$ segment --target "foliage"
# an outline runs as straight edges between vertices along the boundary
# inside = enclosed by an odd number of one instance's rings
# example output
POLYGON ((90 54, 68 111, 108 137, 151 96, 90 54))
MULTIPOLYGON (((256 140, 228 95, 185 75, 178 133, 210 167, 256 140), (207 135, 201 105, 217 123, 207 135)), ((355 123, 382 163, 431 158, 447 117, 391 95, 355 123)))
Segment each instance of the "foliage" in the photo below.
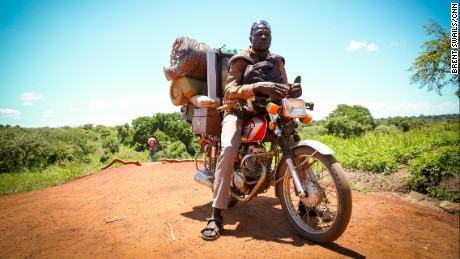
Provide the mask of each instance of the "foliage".
POLYGON ((30 169, 34 170, 43 169, 50 165, 57 163, 65 164, 69 161, 84 161, 88 155, 94 153, 95 149, 95 140, 97 140, 96 134, 89 133, 85 130, 78 128, 60 128, 52 129, 48 128, 30 129, 18 128, 4 128, 0 130, 0 140, 2 144, 0 147, 0 152, 2 159, 0 162, 0 172, 18 172, 30 169))
POLYGON ((121 143, 127 145, 131 145, 129 144, 133 142, 134 129, 130 127, 128 123, 124 123, 126 124, 116 126, 115 128, 117 131, 117 136, 120 142, 121 143))
POLYGON ((450 84, 457 88, 456 94, 460 97, 459 79, 458 74, 451 74, 450 71, 451 48, 450 43, 450 34, 442 28, 438 22, 434 20, 430 20, 430 25, 422 25, 428 36, 434 36, 434 39, 426 41, 423 46, 423 51, 414 61, 409 70, 415 72, 411 77, 411 83, 415 84, 419 84, 419 88, 427 88, 428 92, 434 89, 441 96, 441 89, 450 84))
POLYGON ((46 142, 44 138, 35 132, 25 129, 11 128, 7 128, 0 131, 0 150, 0 157, 2 157, 0 164, 0 172, 18 171, 23 168, 32 167, 43 168, 43 165, 47 163, 48 158, 52 152, 50 145, 46 142))
MULTIPOLYGON (((4 194, 25 191, 52 186, 97 171, 100 166, 115 157, 143 162, 149 161, 147 139, 152 133, 156 136, 158 143, 156 159, 169 158, 191 158, 199 148, 197 141, 188 123, 179 119, 179 113, 157 115, 150 117, 140 117, 133 121, 133 127, 127 124, 114 127, 96 126, 88 124, 79 127, 45 128, 29 129, 0 125, 0 193, 4 194)), ((302 139, 313 139, 323 142, 335 151, 335 155, 344 168, 386 174, 390 174, 405 166, 412 174, 407 180, 407 187, 443 199, 458 200, 458 188, 445 188, 440 185, 454 176, 458 177, 460 170, 459 160, 460 126, 458 115, 435 116, 426 116, 414 118, 400 117, 372 120, 370 114, 363 110, 365 121, 341 111, 348 107, 341 107, 332 117, 359 121, 377 125, 374 130, 370 129, 358 136, 341 137, 336 134, 329 134, 324 122, 317 122, 299 127, 299 133, 302 139)))
POLYGON ((25 170, 21 173, 4 173, 0 174, 0 194, 10 194, 28 191, 55 186, 88 174, 98 171, 99 164, 95 160, 94 154, 88 161, 88 163, 84 163, 77 161, 71 161, 63 165, 54 165, 50 166, 45 169, 36 170, 25 170))
POLYGON ((396 134, 400 131, 399 130, 396 126, 392 125, 378 125, 374 130, 374 134, 377 136, 382 136, 396 134))
POLYGON ((150 117, 141 117, 134 120, 132 128, 127 124, 111 127, 100 125, 86 124, 79 127, 45 128, 28 129, 17 126, 13 128, 9 125, 0 125, 0 178, 0 192, 4 194, 14 192, 24 191, 56 185, 88 173, 84 168, 92 168, 93 172, 104 163, 106 163, 115 157, 126 159, 134 159, 141 162, 149 161, 147 140, 151 134, 157 135, 158 145, 156 160, 163 158, 191 158, 199 148, 196 137, 191 131, 190 124, 180 119, 179 113, 167 114, 160 113, 150 117))
POLYGON ((319 136, 326 135, 328 132, 327 128, 323 127, 325 126, 318 125, 315 125, 311 126, 306 126, 301 128, 299 132, 306 136, 319 136))
POLYGON ((328 132, 337 136, 344 138, 350 138, 350 137, 363 135, 365 132, 373 129, 375 125, 374 120, 369 110, 362 106, 357 105, 351 106, 344 104, 340 104, 337 108, 328 115, 324 123, 324 127, 328 128, 328 132))
POLYGON ((411 122, 410 118, 398 116, 397 117, 389 118, 382 121, 377 121, 378 126, 379 125, 394 126, 396 127, 400 130, 406 132, 410 130, 411 122))
POLYGON ((410 162, 410 169, 411 175, 408 180, 409 187, 416 190, 422 190, 428 194, 436 193, 437 188, 436 187, 444 180, 454 176, 454 175, 459 174, 460 162, 460 146, 445 146, 439 148, 434 152, 424 153, 410 162))
POLYGON ((101 165, 114 157, 130 160, 148 161, 148 153, 135 152, 119 143, 116 136, 117 131, 113 128, 99 125, 95 127, 88 125, 75 128, 68 127, 56 128, 42 128, 30 129, 0 125, 0 158, 0 194, 6 194, 31 190, 53 186, 76 178, 89 173, 96 172, 101 165))
MULTIPOLYGON (((160 157, 164 154, 177 154, 177 152, 159 152, 165 148, 171 149, 171 147, 167 147, 167 145, 181 146, 185 147, 185 150, 191 157, 197 152, 198 148, 196 144, 197 140, 194 134, 192 133, 190 124, 180 118, 180 114, 176 112, 169 114, 158 113, 151 117, 141 117, 133 120, 132 138, 127 136, 125 138, 133 140, 128 144, 137 151, 143 151, 148 149, 147 142, 148 138, 152 135, 157 136, 158 150, 157 156, 160 157), (157 133, 162 132, 167 136, 167 144, 162 142, 163 140, 158 138, 157 133)), ((121 132, 129 132, 129 129, 119 129, 119 137, 121 132)), ((178 158, 184 156, 182 153, 181 155, 171 158, 178 158)))
POLYGON ((161 131, 159 129, 156 133, 156 135, 159 145, 159 151, 156 152, 155 156, 155 160, 157 160, 163 158, 168 158, 185 159, 192 158, 192 156, 187 152, 187 148, 184 143, 180 142, 181 141, 176 141, 172 138, 161 131))
POLYGON ((106 138, 108 139, 104 139, 102 143, 102 147, 109 153, 111 153, 113 154, 118 152, 120 148, 119 146, 119 142, 114 138, 106 138))
POLYGON ((391 118, 386 121, 381 121, 379 126, 375 128, 373 132, 369 132, 362 136, 343 139, 334 135, 305 135, 303 129, 299 133, 302 139, 311 138, 320 141, 331 147, 336 153, 335 155, 345 169, 349 169, 379 173, 390 174, 397 171, 401 167, 407 167, 412 176, 407 180, 407 187, 420 192, 427 193, 433 196, 446 199, 455 200, 460 190, 442 189, 438 187, 440 182, 460 173, 460 156, 459 151, 460 139, 460 127, 457 114, 457 121, 450 121, 419 119, 414 118, 408 119, 411 125, 419 125, 405 132, 390 124, 391 118))

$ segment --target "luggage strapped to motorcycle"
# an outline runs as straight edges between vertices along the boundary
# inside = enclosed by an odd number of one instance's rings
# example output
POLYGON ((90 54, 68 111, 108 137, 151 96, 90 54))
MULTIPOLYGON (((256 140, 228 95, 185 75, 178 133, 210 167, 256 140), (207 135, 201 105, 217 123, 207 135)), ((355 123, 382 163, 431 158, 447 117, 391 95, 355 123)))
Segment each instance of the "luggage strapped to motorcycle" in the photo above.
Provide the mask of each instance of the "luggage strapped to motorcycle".
MULTIPOLYGON (((226 53, 219 50, 212 49, 207 51, 206 55, 207 67, 207 79, 208 97, 218 102, 219 106, 222 104, 223 94, 223 90, 228 74, 228 69, 227 67, 229 59, 235 54, 231 53, 226 53)), ((221 127, 222 115, 218 112, 216 108, 196 108, 194 111, 192 121, 192 132, 196 134, 213 135, 221 135, 221 127)))

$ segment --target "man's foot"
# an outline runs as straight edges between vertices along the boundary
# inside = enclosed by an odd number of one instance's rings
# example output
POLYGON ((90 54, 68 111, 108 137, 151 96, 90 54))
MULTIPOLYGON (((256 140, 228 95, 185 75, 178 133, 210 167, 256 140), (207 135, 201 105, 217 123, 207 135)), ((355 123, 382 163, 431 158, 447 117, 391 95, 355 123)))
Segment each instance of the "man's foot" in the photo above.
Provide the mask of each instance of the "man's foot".
POLYGON ((207 218, 208 222, 206 227, 201 231, 201 238, 204 240, 210 241, 218 239, 220 235, 221 230, 223 230, 223 226, 222 223, 223 219, 222 217, 215 217, 211 218, 207 218))

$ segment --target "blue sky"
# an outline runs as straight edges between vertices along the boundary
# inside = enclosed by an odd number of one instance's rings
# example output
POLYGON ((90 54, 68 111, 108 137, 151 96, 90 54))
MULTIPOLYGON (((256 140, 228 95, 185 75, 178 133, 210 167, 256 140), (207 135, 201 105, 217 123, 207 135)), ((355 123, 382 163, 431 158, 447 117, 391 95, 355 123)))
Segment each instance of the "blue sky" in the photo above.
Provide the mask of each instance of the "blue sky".
POLYGON ((410 74, 407 70, 420 52, 422 44, 429 39, 422 26, 435 18, 445 29, 450 30, 450 1, 436 0, 402 1, 392 0, 306 1, 298 0, 276 1, 231 1, 109 0, 0 0, 0 124, 19 125, 23 127, 40 127, 79 126, 87 123, 111 126, 129 123, 137 117, 179 111, 169 100, 169 82, 165 79, 162 68, 169 64, 169 56, 174 39, 182 34, 217 48, 225 45, 229 48, 243 49, 249 46, 249 33, 252 22, 259 19, 267 20, 271 25, 273 38, 271 51, 284 56, 289 80, 302 74, 303 99, 315 102, 314 120, 325 117, 340 104, 367 106, 375 118, 459 113, 459 100, 452 85, 443 89, 442 96, 410 84, 410 74))

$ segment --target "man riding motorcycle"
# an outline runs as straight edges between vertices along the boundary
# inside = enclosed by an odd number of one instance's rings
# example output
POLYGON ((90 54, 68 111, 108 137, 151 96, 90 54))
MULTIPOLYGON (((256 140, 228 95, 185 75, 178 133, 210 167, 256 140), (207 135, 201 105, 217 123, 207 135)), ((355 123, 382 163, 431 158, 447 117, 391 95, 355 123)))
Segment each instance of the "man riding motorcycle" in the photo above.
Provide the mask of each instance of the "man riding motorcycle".
MULTIPOLYGON (((296 98, 302 95, 302 89, 299 83, 289 87, 286 72, 284 66, 284 58, 269 51, 272 39, 270 26, 266 21, 258 20, 252 24, 249 38, 251 45, 248 49, 241 52, 230 59, 228 65, 229 68, 227 80, 224 91, 224 97, 226 101, 238 100, 245 99, 255 101, 262 97, 282 98, 289 97, 296 98)), ((218 239, 223 228, 223 219, 221 210, 227 208, 233 165, 241 143, 242 127, 244 120, 255 115, 260 110, 256 102, 253 111, 241 110, 230 110, 225 112, 222 123, 221 146, 221 152, 217 161, 217 165, 213 187, 214 192, 212 206, 212 215, 208 220, 207 225, 201 232, 203 240, 214 240, 218 239)))

